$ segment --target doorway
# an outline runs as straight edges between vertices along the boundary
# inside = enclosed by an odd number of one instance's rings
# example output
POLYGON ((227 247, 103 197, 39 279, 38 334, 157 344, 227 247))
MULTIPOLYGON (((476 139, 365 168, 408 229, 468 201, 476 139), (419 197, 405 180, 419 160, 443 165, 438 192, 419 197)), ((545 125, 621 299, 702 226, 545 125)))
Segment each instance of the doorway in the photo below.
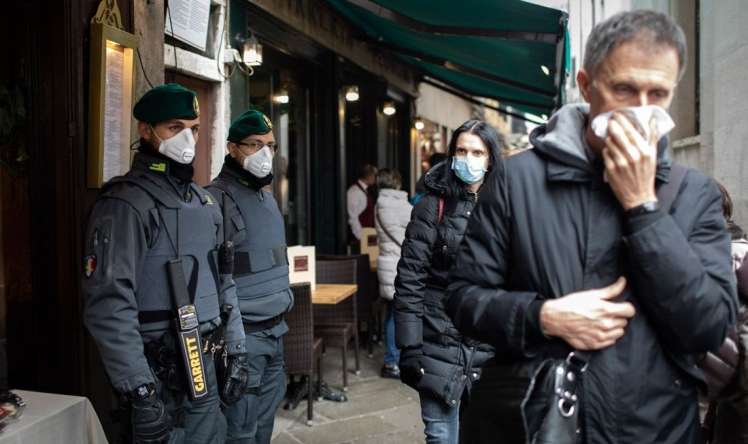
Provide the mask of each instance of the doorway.
POLYGON ((178 73, 172 72, 168 72, 166 78, 173 82, 177 83, 196 92, 198 97, 200 115, 200 127, 195 156, 193 163, 194 171, 193 179, 199 186, 205 186, 209 184, 211 180, 211 174, 212 152, 214 144, 215 98, 215 84, 211 82, 205 81, 178 73))

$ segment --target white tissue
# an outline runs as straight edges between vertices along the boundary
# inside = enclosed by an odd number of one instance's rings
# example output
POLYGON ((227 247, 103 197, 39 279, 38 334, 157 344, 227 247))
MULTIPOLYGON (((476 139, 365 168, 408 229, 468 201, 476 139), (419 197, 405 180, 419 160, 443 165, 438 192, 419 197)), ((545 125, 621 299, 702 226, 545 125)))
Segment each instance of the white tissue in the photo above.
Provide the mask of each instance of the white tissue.
POLYGON ((621 112, 627 115, 634 125, 643 135, 647 140, 649 139, 650 125, 650 119, 654 116, 656 123, 658 138, 664 136, 674 128, 675 124, 670 116, 663 108, 655 105, 648 105, 646 106, 619 108, 619 109, 601 114, 594 118, 591 125, 594 133, 601 139, 605 139, 607 135, 608 124, 613 112, 621 112))

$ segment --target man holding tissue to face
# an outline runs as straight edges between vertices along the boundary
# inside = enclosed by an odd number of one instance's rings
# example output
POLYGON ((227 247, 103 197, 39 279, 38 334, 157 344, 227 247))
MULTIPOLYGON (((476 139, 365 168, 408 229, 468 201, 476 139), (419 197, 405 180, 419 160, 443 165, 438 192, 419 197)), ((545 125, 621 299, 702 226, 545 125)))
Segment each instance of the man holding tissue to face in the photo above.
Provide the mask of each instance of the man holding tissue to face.
POLYGON ((228 425, 227 443, 270 444, 275 414, 285 394, 286 380, 283 356, 283 335, 289 330, 283 316, 292 308, 293 299, 289 285, 289 274, 284 221, 274 196, 264 188, 273 181, 272 164, 277 148, 270 119, 260 111, 249 110, 237 118, 229 129, 227 146, 228 152, 221 172, 208 188, 222 207, 227 222, 226 237, 234 244, 235 256, 233 275, 237 286, 237 295, 246 334, 246 349, 249 366, 249 377, 246 391, 241 401, 224 409, 228 425))
POLYGON ((511 381, 535 382, 524 399, 496 394, 493 414, 501 428, 502 443, 524 442, 524 430, 532 442, 539 442, 549 431, 553 443, 700 443, 697 389, 704 384, 704 376, 696 364, 699 355, 719 347, 736 315, 736 297, 730 262, 730 240, 721 211, 720 193, 714 181, 698 171, 674 165, 669 157, 666 133, 670 128, 667 111, 686 64, 685 34, 670 17, 650 10, 619 13, 594 27, 586 47, 584 65, 577 78, 587 104, 566 105, 530 135, 534 149, 510 157, 484 187, 454 267, 447 310, 460 331, 496 347, 497 364, 489 372, 511 381))

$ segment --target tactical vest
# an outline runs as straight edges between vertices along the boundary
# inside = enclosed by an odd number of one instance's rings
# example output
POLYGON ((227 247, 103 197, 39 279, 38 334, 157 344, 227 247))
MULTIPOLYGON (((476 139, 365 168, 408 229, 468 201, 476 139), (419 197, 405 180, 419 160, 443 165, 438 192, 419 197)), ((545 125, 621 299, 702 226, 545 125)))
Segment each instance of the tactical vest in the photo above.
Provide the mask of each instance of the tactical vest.
POLYGON ((234 279, 236 286, 240 309, 244 319, 250 322, 262 321, 286 312, 292 304, 292 298, 289 288, 289 272, 286 248, 285 225, 277 204, 271 193, 262 190, 256 191, 239 183, 235 173, 227 171, 225 166, 224 169, 208 188, 222 205, 234 205, 238 211, 230 212, 231 226, 227 228, 235 245, 234 279), (220 201, 221 191, 227 195, 226 203, 220 201))
POLYGON ((218 233, 221 227, 220 208, 209 193, 195 184, 190 184, 188 193, 189 201, 183 199, 158 178, 150 177, 154 174, 134 169, 124 176, 115 178, 105 185, 104 194, 128 201, 138 212, 146 228, 148 247, 146 256, 137 273, 135 295, 139 311, 141 333, 158 332, 169 329, 174 318, 174 306, 166 266, 167 262, 176 258, 181 259, 189 293, 193 299, 202 332, 207 327, 220 324, 216 252, 218 233), (115 186, 124 183, 135 187, 115 186))

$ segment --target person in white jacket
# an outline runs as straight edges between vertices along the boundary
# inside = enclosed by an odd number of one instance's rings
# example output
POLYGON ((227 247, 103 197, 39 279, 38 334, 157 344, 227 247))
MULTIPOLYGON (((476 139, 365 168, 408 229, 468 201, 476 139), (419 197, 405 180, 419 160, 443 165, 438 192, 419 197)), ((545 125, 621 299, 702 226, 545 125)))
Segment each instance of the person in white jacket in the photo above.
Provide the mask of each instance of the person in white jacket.
POLYGON ((397 273, 397 265, 400 258, 402 243, 405 237, 405 231, 411 216, 412 206, 409 202, 407 192, 400 190, 402 181, 400 173, 394 169, 383 169, 378 172, 377 179, 379 194, 375 209, 375 224, 377 232, 379 245, 379 255, 377 259, 377 271, 379 283, 380 297, 387 301, 387 313, 385 323, 385 350, 384 363, 381 373, 382 377, 399 379, 400 374, 398 365, 400 354, 395 343, 393 308, 392 302, 395 291, 394 283, 397 273))

